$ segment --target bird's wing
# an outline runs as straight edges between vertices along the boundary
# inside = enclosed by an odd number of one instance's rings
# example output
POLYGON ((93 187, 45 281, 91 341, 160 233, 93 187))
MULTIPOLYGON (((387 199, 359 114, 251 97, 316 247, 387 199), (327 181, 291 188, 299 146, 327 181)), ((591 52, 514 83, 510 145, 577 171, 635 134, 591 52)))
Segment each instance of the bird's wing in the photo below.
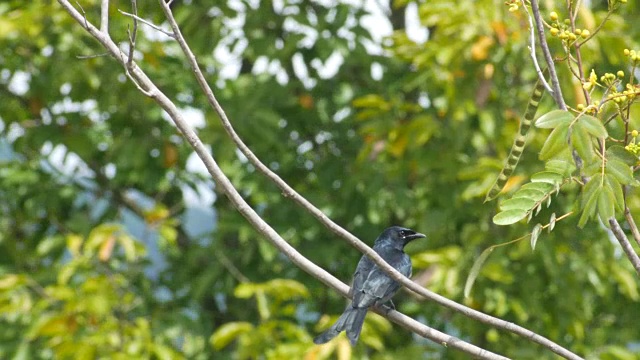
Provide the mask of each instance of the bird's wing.
MULTIPOLYGON (((353 302, 355 306, 360 307, 384 303, 390 299, 400 288, 400 284, 387 275, 385 272, 376 266, 373 266, 373 269, 367 275, 361 285, 356 286, 355 281, 352 289, 355 289, 353 302)), ((410 259, 405 253, 401 256, 392 258, 387 262, 405 276, 410 276, 411 272, 411 264, 410 259)))
POLYGON ((356 268, 356 270, 353 276, 353 283, 350 289, 350 295, 355 296, 356 293, 360 291, 369 274, 374 266, 373 262, 366 257, 367 256, 362 256, 356 268))

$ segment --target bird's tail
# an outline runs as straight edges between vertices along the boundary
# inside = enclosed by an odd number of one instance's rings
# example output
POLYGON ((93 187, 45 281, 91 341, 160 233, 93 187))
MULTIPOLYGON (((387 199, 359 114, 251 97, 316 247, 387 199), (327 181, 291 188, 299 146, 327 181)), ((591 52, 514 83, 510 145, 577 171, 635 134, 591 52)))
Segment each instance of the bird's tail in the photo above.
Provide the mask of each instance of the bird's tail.
POLYGON ((342 331, 346 330, 348 338, 353 346, 357 343, 363 324, 367 312, 367 308, 355 308, 348 306, 338 320, 326 331, 314 338, 314 343, 319 344, 323 344, 329 341, 338 335, 342 331))

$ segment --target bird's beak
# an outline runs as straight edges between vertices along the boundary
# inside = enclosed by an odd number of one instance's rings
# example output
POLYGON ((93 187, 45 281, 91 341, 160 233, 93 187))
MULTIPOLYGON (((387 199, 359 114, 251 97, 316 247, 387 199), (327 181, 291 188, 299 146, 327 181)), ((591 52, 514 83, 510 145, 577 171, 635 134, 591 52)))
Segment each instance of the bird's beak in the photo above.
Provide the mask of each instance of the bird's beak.
POLYGON ((407 241, 405 242, 409 242, 416 239, 421 238, 426 238, 426 235, 425 235, 421 233, 413 233, 415 234, 408 235, 403 238, 407 241))

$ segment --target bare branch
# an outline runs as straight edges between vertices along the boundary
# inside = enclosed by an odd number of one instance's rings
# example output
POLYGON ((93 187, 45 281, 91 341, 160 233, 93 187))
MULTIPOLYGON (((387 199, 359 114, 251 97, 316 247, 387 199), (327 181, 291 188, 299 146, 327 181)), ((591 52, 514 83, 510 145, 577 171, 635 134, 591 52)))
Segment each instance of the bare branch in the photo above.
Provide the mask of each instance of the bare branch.
POLYGON ((529 21, 530 33, 530 46, 529 44, 530 55, 534 64, 538 77, 546 89, 550 93, 554 93, 551 87, 546 80, 540 67, 538 63, 536 55, 535 36, 535 29, 531 15, 528 10, 525 0, 522 0, 523 7, 527 15, 529 21))
POLYGON ((132 10, 133 8, 133 14, 135 14, 135 17, 133 17, 133 29, 131 32, 127 29, 128 36, 129 40, 129 52, 126 67, 130 68, 132 64, 135 48, 137 33, 138 20, 136 19, 137 15, 137 0, 131 0, 132 10))
POLYGON ((629 225, 631 229, 632 234, 635 240, 638 244, 640 247, 640 232, 632 216, 629 208, 625 206, 625 212, 624 212, 626 220, 629 225))
POLYGON ((101 3, 101 14, 100 31, 108 35, 109 31, 109 0, 102 0, 101 3))
POLYGON ((633 248, 631 244, 624 233, 616 219, 612 217, 612 218, 608 220, 612 231, 614 235, 619 242, 625 253, 638 274, 640 276, 640 258, 633 248))
POLYGON ((135 14, 128 13, 118 9, 119 10, 117 11, 126 16, 128 16, 134 19, 143 23, 157 31, 158 31, 170 37, 175 39, 176 38, 175 34, 174 34, 163 29, 159 26, 152 23, 140 17, 135 14))
POLYGON ((84 60, 85 59, 90 59, 94 58, 103 57, 109 55, 109 53, 100 53, 102 54, 86 55, 80 55, 76 56, 76 58, 84 60))
POLYGON ((556 103, 562 110, 567 110, 567 108, 562 93, 557 75, 552 56, 547 43, 544 31, 544 27, 541 16, 539 7, 538 0, 531 0, 531 4, 533 15, 535 21, 541 49, 544 55, 546 61, 549 68, 550 76, 553 88, 553 92, 550 94, 553 96, 556 103))

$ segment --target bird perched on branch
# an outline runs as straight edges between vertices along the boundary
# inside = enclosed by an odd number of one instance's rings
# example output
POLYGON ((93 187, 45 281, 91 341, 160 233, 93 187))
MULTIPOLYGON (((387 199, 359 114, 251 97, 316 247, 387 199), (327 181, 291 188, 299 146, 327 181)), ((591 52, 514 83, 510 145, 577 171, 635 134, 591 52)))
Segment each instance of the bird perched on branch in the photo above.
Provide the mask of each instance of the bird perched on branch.
MULTIPOLYGON (((345 330, 352 345, 357 343, 367 311, 372 306, 377 306, 387 303, 400 288, 400 284, 394 280, 370 260, 367 256, 363 255, 356 268, 353 283, 350 290, 352 300, 338 320, 326 331, 314 338, 314 343, 319 344, 327 343, 341 332, 345 330)), ((391 266, 407 277, 411 276, 412 268, 410 257, 404 252, 404 248, 410 241, 420 238, 425 238, 425 235, 403 227, 394 226, 388 228, 376 239, 373 249, 391 266)), ((393 303, 389 302, 393 309, 393 303)))

